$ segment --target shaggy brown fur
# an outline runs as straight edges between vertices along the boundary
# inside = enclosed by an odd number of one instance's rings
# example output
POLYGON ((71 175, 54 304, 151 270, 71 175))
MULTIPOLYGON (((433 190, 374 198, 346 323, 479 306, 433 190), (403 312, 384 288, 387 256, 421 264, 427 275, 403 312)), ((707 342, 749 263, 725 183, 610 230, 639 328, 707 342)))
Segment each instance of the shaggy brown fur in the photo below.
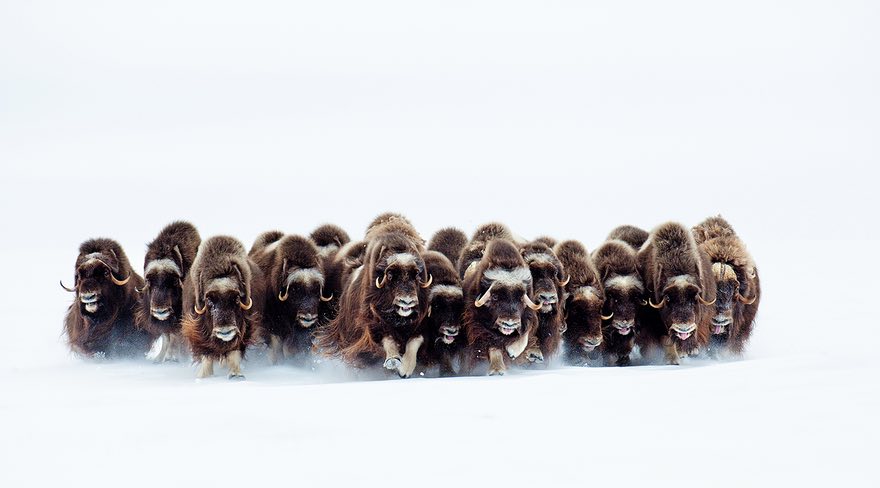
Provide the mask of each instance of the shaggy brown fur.
POLYGON ((737 355, 742 354, 751 334, 761 297, 760 282, 757 269, 744 244, 725 220, 719 216, 707 219, 692 230, 701 248, 708 256, 712 264, 712 271, 716 284, 718 298, 714 306, 709 351, 710 355, 717 356, 718 352, 729 351, 737 355))
POLYGON ((448 258, 439 252, 426 251, 423 255, 426 267, 433 280, 429 293, 429 311, 421 326, 425 337, 424 362, 426 366, 439 365, 441 377, 455 374, 454 362, 459 359, 464 346, 465 338, 460 333, 464 302, 460 279, 454 267, 448 258))
POLYGON ((311 239, 295 235, 282 236, 276 231, 270 231, 259 236, 248 256, 260 267, 265 277, 267 288, 265 310, 261 324, 265 333, 264 339, 268 341, 270 362, 275 365, 284 357, 300 356, 311 349, 313 330, 325 323, 321 320, 329 315, 327 309, 332 306, 324 293, 325 276, 323 259, 318 248, 311 239))
POLYGON ((558 241, 552 237, 546 236, 541 236, 533 240, 534 242, 541 243, 545 244, 548 248, 553 249, 557 245, 558 241))
POLYGON ((194 359, 201 362, 198 377, 213 375, 213 361, 224 360, 230 367, 229 379, 241 379, 240 361, 244 356, 247 347, 260 339, 261 321, 266 301, 266 287, 263 273, 257 264, 248 258, 243 245, 234 238, 226 236, 216 236, 202 242, 184 287, 184 309, 183 334, 189 341, 194 359))
POLYGON ((462 231, 453 227, 438 230, 429 241, 428 248, 430 250, 439 252, 448 258, 453 265, 457 264, 464 248, 467 244, 468 240, 466 234, 462 231))
POLYGON ((639 267, 650 301, 661 308, 643 307, 639 320, 640 327, 636 339, 643 357, 652 361, 659 347, 663 347, 666 364, 678 364, 679 357, 688 354, 694 354, 705 347, 708 341, 710 325, 714 307, 699 302, 700 297, 709 302, 714 302, 716 295, 716 288, 708 257, 697 245, 690 231, 680 224, 671 222, 657 226, 639 253, 639 267))
POLYGON ((483 256, 488 242, 495 239, 501 239, 513 242, 514 237, 509 228, 503 224, 494 222, 483 225, 477 228, 470 241, 462 251, 457 266, 460 277, 465 278, 469 268, 472 269, 483 256))
POLYGON ((415 369, 418 350, 425 338, 421 335, 420 324, 427 313, 429 276, 421 256, 424 251, 423 240, 405 218, 391 214, 383 214, 369 227, 364 263, 345 276, 338 316, 318 333, 318 344, 325 354, 338 357, 354 367, 365 367, 382 363, 386 369, 397 371, 401 377, 409 377, 415 369))
POLYGON ((324 224, 313 231, 310 236, 318 247, 319 254, 322 258, 325 276, 324 294, 328 297, 332 297, 332 301, 326 302, 326 306, 322 308, 321 324, 325 324, 334 318, 338 312, 339 300, 341 293, 341 267, 334 264, 341 250, 350 243, 350 236, 341 228, 332 224, 324 224))
POLYGON ((181 332, 181 323, 183 316, 183 284, 189 272, 201 241, 200 235, 195 227, 188 222, 178 221, 167 225, 148 246, 144 262, 145 287, 140 290, 140 300, 136 315, 138 325, 155 337, 162 336, 161 348, 154 360, 155 362, 178 361, 183 348, 183 338, 181 332))
POLYGON ((96 358, 119 358, 140 356, 149 350, 152 337, 135 325, 134 314, 139 298, 136 290, 143 287, 143 279, 133 271, 126 255, 120 245, 114 240, 103 238, 86 240, 80 247, 75 266, 74 290, 76 294, 75 302, 68 308, 64 323, 64 329, 70 349, 81 356, 96 358), (115 284, 111 279, 128 282, 123 285, 115 284))
POLYGON ((629 225, 622 225, 612 230, 606 240, 620 240, 625 242, 638 251, 648 238, 650 234, 646 231, 637 227, 629 225))
POLYGON ((601 316, 604 299, 604 292, 600 277, 585 247, 580 242, 570 240, 559 243, 554 250, 570 278, 565 287, 564 298, 565 323, 564 340, 564 358, 567 364, 583 365, 600 357, 600 348, 603 343, 602 323, 601 316))
POLYGON ((324 224, 315 229, 310 235, 310 237, 318 248, 323 258, 335 253, 351 240, 349 236, 341 227, 331 224, 324 224))
POLYGON ((522 361, 542 362, 552 360, 559 351, 564 327, 563 308, 562 303, 564 292, 562 283, 566 278, 564 267, 552 249, 543 242, 536 241, 526 245, 521 249, 521 253, 531 272, 533 288, 533 301, 543 306, 537 313, 538 325, 535 335, 530 336, 530 344, 525 353, 522 361))
POLYGON ((629 365, 636 332, 638 328, 637 318, 640 307, 647 305, 643 279, 639 273, 637 252, 626 242, 619 240, 608 240, 593 252, 592 259, 602 280, 605 296, 603 315, 611 318, 603 321, 603 340, 601 351, 606 364, 615 364, 619 366, 629 365))
POLYGON ((489 241, 482 257, 464 280, 465 311, 463 321, 468 346, 464 359, 463 370, 470 374, 478 364, 488 360, 488 375, 503 374, 510 359, 515 359, 521 355, 527 346, 529 337, 534 334, 537 327, 537 318, 534 310, 526 306, 532 291, 531 275, 518 249, 510 240, 496 238, 489 241))

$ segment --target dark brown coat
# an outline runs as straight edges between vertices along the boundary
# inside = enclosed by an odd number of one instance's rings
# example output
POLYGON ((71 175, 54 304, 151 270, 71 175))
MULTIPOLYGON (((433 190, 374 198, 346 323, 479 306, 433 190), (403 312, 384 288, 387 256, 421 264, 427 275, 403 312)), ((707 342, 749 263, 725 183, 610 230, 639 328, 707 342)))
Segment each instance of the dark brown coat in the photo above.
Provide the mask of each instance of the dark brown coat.
POLYGON ((184 286, 184 311, 183 334, 189 341, 194 359, 202 362, 197 376, 204 377, 213 375, 213 362, 223 360, 230 368, 229 379, 243 378, 239 367, 248 346, 261 339, 261 322, 266 300, 266 287, 263 273, 257 264, 248 258, 244 247, 237 239, 226 236, 216 236, 202 242, 184 286))
POLYGON ((564 300, 565 328, 563 336, 564 342, 564 359, 567 364, 584 365, 600 358, 600 348, 603 343, 602 320, 602 311, 604 300, 604 291, 600 277, 584 245, 577 241, 567 240, 556 245, 555 252, 570 278, 564 288, 564 300))
POLYGON ((712 273, 716 282, 717 298, 712 319, 709 353, 714 356, 719 352, 729 351, 737 355, 742 354, 751 334, 761 298, 760 281, 757 268, 745 245, 727 222, 719 216, 707 219, 693 229, 694 236, 701 249, 707 254, 712 264, 712 273))
POLYGON ((493 222, 479 226, 474 233, 471 239, 461 252, 457 266, 461 279, 465 279, 469 269, 475 269, 476 263, 480 261, 483 256, 488 242, 495 239, 507 240, 513 242, 514 238, 512 233, 508 227, 501 223, 493 222))
POLYGON ((154 337, 162 336, 162 344, 155 361, 177 361, 182 347, 181 323, 183 316, 183 286, 196 255, 201 239, 197 229, 188 222, 178 221, 170 224, 160 231, 159 235, 148 245, 144 263, 144 288, 140 290, 140 299, 136 317, 139 326, 147 331, 154 337))
POLYGON ((649 307, 643 307, 639 322, 640 327, 636 339, 643 357, 650 361, 655 359, 660 348, 664 350, 664 359, 667 364, 678 364, 679 357, 688 354, 693 355, 705 348, 708 342, 711 319, 713 314, 713 305, 716 295, 716 288, 708 257, 697 245, 690 231, 680 224, 671 222, 656 227, 639 253, 639 269, 644 281, 649 303, 649 307))
POLYGON ((603 311, 603 340, 601 350, 605 363, 621 366, 629 365, 640 314, 640 308, 647 305, 644 283, 638 270, 638 253, 626 242, 619 240, 608 240, 593 252, 591 257, 601 278, 605 296, 603 311))
POLYGON ((455 266, 459 261, 462 252, 468 241, 466 234, 462 231, 453 227, 449 227, 437 231, 431 238, 428 245, 428 250, 435 251, 440 253, 447 257, 450 262, 455 266))
POLYGON ((622 225, 612 230, 606 240, 621 240, 632 246, 637 252, 649 237, 649 233, 641 228, 629 225, 622 225))
POLYGON ((460 355, 464 348, 465 338, 460 332, 464 305, 464 300, 460 277, 448 258, 439 252, 427 251, 423 255, 426 267, 433 280, 428 294, 429 306, 427 315, 422 324, 422 330, 425 338, 424 357, 423 363, 428 366, 438 365, 441 377, 455 374, 455 363, 460 361, 460 355))
POLYGON ((523 361, 540 362, 552 360, 559 352, 564 324, 562 300, 564 293, 563 282, 567 279, 564 268, 554 251, 543 242, 535 241, 521 247, 521 255, 531 271, 533 291, 532 300, 542 307, 537 313, 538 321, 537 329, 534 335, 530 337, 530 344, 525 353, 523 361))
POLYGON ((72 351, 82 356, 96 358, 129 358, 140 357, 149 350, 153 338, 146 332, 137 327, 134 316, 139 297, 136 290, 143 287, 143 279, 134 272, 123 249, 116 241, 104 238, 86 240, 80 247, 75 266, 74 289, 67 289, 76 293, 75 301, 68 309, 65 319, 64 328, 68 343, 72 351))
POLYGON ((350 237, 341 227, 331 224, 324 224, 315 229, 310 235, 318 249, 323 263, 325 278, 324 291, 325 297, 333 297, 321 310, 323 314, 321 321, 322 325, 327 323, 334 318, 338 312, 339 304, 339 299, 341 295, 341 278, 339 274, 341 268, 334 265, 337 256, 343 248, 350 243, 350 237))

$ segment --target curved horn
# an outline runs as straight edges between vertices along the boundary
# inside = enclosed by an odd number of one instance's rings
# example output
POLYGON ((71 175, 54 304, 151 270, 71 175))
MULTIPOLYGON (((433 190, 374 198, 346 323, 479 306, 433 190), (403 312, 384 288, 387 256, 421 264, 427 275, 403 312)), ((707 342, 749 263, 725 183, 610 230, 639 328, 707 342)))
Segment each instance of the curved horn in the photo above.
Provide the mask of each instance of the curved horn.
POLYGON ((662 308, 666 303, 668 299, 668 296, 664 296, 664 297, 660 302, 659 304, 654 304, 651 298, 649 296, 648 301, 648 305, 649 305, 653 308, 658 309, 662 308))
POLYGON ((67 287, 63 284, 62 280, 59 280, 59 283, 61 287, 65 290, 69 292, 75 293, 77 289, 73 288, 73 289, 67 287))
POLYGON ((432 274, 429 273, 429 278, 427 282, 423 284, 420 284, 420 287, 423 288, 428 288, 432 284, 433 278, 432 274))
POLYGON ((703 298, 701 294, 697 294, 697 298, 702 304, 707 306, 712 305, 716 302, 717 298, 717 297, 712 300, 711 302, 707 301, 703 298))
POLYGON ((205 312, 207 308, 207 305, 203 305, 202 309, 199 309, 197 305, 198 304, 194 304, 194 310, 197 315, 203 315, 205 312))
POLYGON ((539 304, 535 304, 530 298, 527 293, 524 293, 523 298, 524 301, 527 307, 534 311, 539 311, 542 307, 543 306, 539 304))
POLYGON ((110 277, 113 283, 119 286, 123 286, 127 284, 130 280, 131 279, 131 275, 130 275, 123 280, 120 280, 116 278, 112 271, 111 270, 110 277))
POLYGON ((603 315, 600 312, 600 316, 602 320, 610 320, 614 315, 613 311, 611 314, 607 316, 603 315))
POLYGON ((285 288, 283 295, 279 290, 278 297, 279 301, 283 302, 287 300, 289 296, 289 288, 285 288))
POLYGON ((240 299, 240 301, 239 306, 240 304, 241 309, 246 311, 251 309, 252 305, 253 305, 252 298, 248 296, 248 302, 246 306, 240 299))
POLYGON ((484 306, 488 301, 491 297, 491 290, 494 285, 494 281, 482 296, 475 300, 474 305, 478 308, 484 306))
POLYGON ((646 306, 648 305, 648 301, 644 299, 641 299, 641 304, 642 306, 646 306))
POLYGON ((571 277, 570 273, 566 278, 565 280, 560 283, 560 286, 565 287, 570 281, 571 277))
POLYGON ((332 300, 334 295, 331 293, 332 294, 328 297, 324 297, 323 294, 323 288, 321 288, 320 295, 320 300, 324 302, 328 302, 332 300))
POLYGON ((746 305, 750 305, 754 303, 757 300, 758 296, 757 294, 753 297, 749 299, 744 297, 740 294, 737 291, 736 295, 736 299, 742 303, 746 305))
POLYGON ((145 279, 144 285, 143 287, 139 289, 136 286, 135 288, 135 292, 139 294, 141 294, 146 290, 149 285, 148 282, 147 283, 145 279))
POLYGON ((376 276, 375 284, 376 288, 380 289, 384 287, 386 283, 387 279, 387 275, 388 274, 384 275, 381 281, 380 283, 378 276, 377 278, 376 276))

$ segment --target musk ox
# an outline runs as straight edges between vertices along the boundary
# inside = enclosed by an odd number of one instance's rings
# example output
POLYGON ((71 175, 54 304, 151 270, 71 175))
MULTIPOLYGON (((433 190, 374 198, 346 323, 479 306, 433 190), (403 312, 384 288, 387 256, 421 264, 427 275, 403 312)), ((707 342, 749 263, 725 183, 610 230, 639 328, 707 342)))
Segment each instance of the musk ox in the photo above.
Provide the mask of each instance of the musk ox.
POLYGON ((160 231, 159 235, 148 245, 144 263, 144 288, 140 289, 140 301, 136 316, 138 325, 154 336, 162 338, 160 350, 154 359, 155 362, 178 361, 183 347, 183 339, 181 333, 181 323, 183 316, 183 284, 187 277, 201 241, 198 231, 191 223, 178 221, 170 224, 160 231))
POLYGON ((602 315, 604 292, 600 277, 584 245, 577 241, 569 240, 558 243, 554 250, 568 277, 563 289, 565 330, 563 334, 564 342, 564 359, 567 364, 582 365, 599 359, 603 340, 602 321, 610 318, 602 315))
POLYGON ((426 267, 433 280, 428 293, 428 311, 421 327, 425 338, 424 363, 429 366, 438 364, 441 377, 455 374, 455 361, 459 359, 465 340, 460 335, 462 316, 464 308, 464 300, 461 281, 455 268, 447 257, 437 251, 428 251, 422 254, 426 267))
POLYGON ((474 233, 471 239, 461 252, 457 265, 460 277, 464 280, 469 272, 475 270, 478 263, 482 258, 489 241, 496 239, 501 239, 513 242, 514 236, 508 227, 501 223, 494 222, 480 225, 474 233))
POLYGON ((561 301, 568 279, 565 275, 564 267, 553 250, 545 242, 534 241, 521 248, 521 254, 531 273, 534 297, 534 301, 542 307, 538 311, 538 325, 535 334, 530 337, 530 343, 526 351, 525 358, 533 362, 541 362, 552 359, 558 352, 564 327, 563 310, 561 301))
POLYGON ((639 250, 649 237, 649 233, 641 228, 629 225, 622 225, 612 230, 606 240, 620 240, 625 242, 631 246, 636 250, 639 250))
POLYGON ((99 238, 88 240, 81 244, 75 265, 74 287, 70 289, 61 283, 63 289, 76 294, 74 303, 69 307, 65 318, 64 329, 70 349, 81 356, 97 358, 115 358, 136 357, 148 351, 153 338, 145 331, 137 327, 134 316, 139 297, 136 290, 143 286, 143 279, 133 271, 127 257, 118 243, 112 239, 99 238))
POLYGON ((339 312, 336 318, 318 333, 318 344, 325 354, 338 357, 354 367, 367 367, 382 363, 386 369, 396 371, 400 377, 410 377, 416 368, 419 350, 424 341, 420 326, 428 311, 428 294, 432 279, 421 256, 424 251, 423 241, 407 219, 393 214, 383 214, 368 228, 362 265, 345 274, 339 312))
POLYGON ((321 324, 321 320, 329 315, 327 309, 334 296, 325 296, 325 282, 324 263, 319 249, 311 239, 296 235, 285 235, 279 231, 270 231, 259 235, 249 253, 249 257, 258 265, 264 276, 266 285, 266 301, 261 323, 263 334, 269 345, 269 362, 275 364, 285 357, 292 357, 310 351, 312 343, 312 331, 321 324))
POLYGON ((643 277, 648 299, 648 307, 642 307, 636 340, 645 359, 652 360, 658 348, 663 346, 666 364, 678 364, 680 355, 693 354, 705 347, 708 341, 716 294, 716 288, 708 256, 698 247, 691 232, 680 224, 669 222, 656 227, 638 254, 640 273, 643 277))
POLYGON ((536 311, 542 307, 531 300, 532 288, 532 276, 517 246, 507 239, 495 238, 488 241, 481 259, 472 265, 466 265, 467 271, 463 286, 465 299, 463 325, 467 339, 467 350, 465 354, 463 370, 471 373, 477 364, 488 360, 488 375, 505 374, 507 358, 516 359, 525 351, 530 337, 537 328, 536 311))
POLYGON ((341 278, 339 274, 341 268, 334 265, 337 257, 342 249, 350 243, 350 237, 341 227, 331 224, 324 224, 315 229, 309 236, 317 247, 323 264, 325 276, 325 295, 334 298, 323 307, 326 313, 321 320, 324 325, 334 318, 338 310, 339 298, 341 294, 341 278))
POLYGON ((548 248, 552 249, 556 246, 558 242, 555 238, 547 236, 539 236, 541 237, 535 238, 533 242, 541 243, 545 244, 548 248))
POLYGON ((726 220, 719 216, 707 219, 692 230, 699 246, 708 256, 712 264, 712 274, 716 282, 717 296, 712 319, 709 349, 710 355, 716 356, 718 352, 727 351, 741 355, 752 331, 760 300, 760 281, 755 263, 743 243, 726 220))
POLYGON ((640 308, 647 305, 644 283, 638 270, 638 252, 629 244, 621 240, 612 239, 607 241, 594 251, 591 257, 602 282, 605 298, 603 310, 603 335, 602 354, 606 364, 615 364, 619 366, 629 365, 635 337, 640 308))
POLYGON ((462 231, 453 227, 449 227, 437 231, 431 238, 428 244, 428 250, 435 251, 440 253, 447 257, 454 267, 458 262, 464 248, 468 242, 466 234, 462 231))
POLYGON ((226 236, 215 236, 203 242, 200 246, 184 288, 184 309, 186 313, 182 326, 183 333, 190 343, 193 359, 201 362, 196 377, 201 378, 213 376, 213 365, 215 361, 224 361, 229 367, 229 379, 243 379, 241 363, 247 347, 260 336, 260 324, 266 300, 266 293, 263 272, 247 255, 244 246, 237 239, 226 236))

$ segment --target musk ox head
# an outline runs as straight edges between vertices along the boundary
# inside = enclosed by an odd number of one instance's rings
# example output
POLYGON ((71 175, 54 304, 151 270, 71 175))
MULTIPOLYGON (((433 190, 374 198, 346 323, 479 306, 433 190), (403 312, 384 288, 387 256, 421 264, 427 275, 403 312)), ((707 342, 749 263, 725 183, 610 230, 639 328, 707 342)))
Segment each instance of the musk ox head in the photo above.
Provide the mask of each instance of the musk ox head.
POLYGON ((277 288, 276 298, 281 304, 282 313, 289 317, 295 317, 297 325, 308 329, 318 322, 320 306, 322 302, 329 302, 334 296, 324 296, 325 276, 319 249, 310 240, 299 236, 285 236, 271 252, 275 253, 275 266, 269 279, 277 288))
POLYGON ((143 311, 148 312, 151 322, 170 323, 181 316, 182 309, 183 271, 183 264, 179 249, 175 246, 177 255, 148 261, 145 266, 145 285, 140 291, 143 311))
POLYGON ((366 299, 373 313, 391 326, 407 326, 420 321, 427 311, 427 288, 431 286, 432 279, 416 245, 406 236, 392 233, 383 235, 372 240, 367 250, 367 263, 362 271, 366 273, 364 285, 367 289, 366 299))
POLYGON ((565 303, 565 321, 567 325, 566 335, 575 342, 576 346, 587 352, 591 352, 601 345, 603 339, 602 328, 602 310, 604 301, 601 288, 594 286, 572 286, 565 303))
POLYGON ((515 333, 524 333, 527 327, 523 320, 528 311, 538 311, 542 306, 533 302, 530 297, 532 290, 532 275, 513 243, 506 240, 492 240, 488 244, 484 255, 471 279, 476 280, 476 298, 473 304, 476 309, 476 317, 479 322, 503 335, 508 336, 515 333))
POLYGON ((568 281, 561 263, 552 249, 542 242, 535 241, 522 248, 521 253, 531 273, 533 289, 535 300, 541 307, 539 312, 543 314, 555 313, 558 309, 563 287, 568 281))
POLYGON ((130 281, 134 274, 127 259, 117 242, 107 239, 93 239, 83 243, 76 261, 74 288, 69 288, 60 283, 65 290, 76 293, 77 305, 82 316, 89 317, 97 320, 106 315, 112 315, 115 311, 116 304, 121 303, 124 296, 133 285, 130 281))
POLYGON ((756 293, 753 289, 753 284, 757 275, 754 268, 746 269, 738 269, 729 264, 717 262, 712 264, 712 273, 715 279, 717 292, 715 306, 715 313, 712 317, 712 334, 717 335, 725 334, 733 323, 735 311, 738 304, 747 305, 752 305, 758 298, 756 293))
POLYGON ((654 308, 659 310, 661 318, 672 336, 682 341, 688 340, 697 330, 700 314, 700 305, 713 305, 715 300, 707 301, 703 296, 704 291, 700 283, 699 276, 687 275, 677 275, 665 279, 659 282, 664 283, 663 288, 656 291, 654 297, 648 299, 649 305, 654 308))
POLYGON ((429 273, 433 280, 428 295, 428 310, 426 318, 426 327, 431 327, 430 334, 436 334, 436 340, 448 345, 455 342, 460 333, 464 303, 463 293, 460 280, 454 267, 449 259, 439 252, 427 251, 422 255, 429 273))
POLYGON ((595 251, 593 258, 598 272, 602 278, 605 299, 603 313, 607 318, 607 325, 612 328, 611 332, 629 336, 634 330, 638 308, 647 305, 644 283, 638 271, 638 263, 636 251, 626 242, 618 240, 611 240, 606 242, 595 251))

